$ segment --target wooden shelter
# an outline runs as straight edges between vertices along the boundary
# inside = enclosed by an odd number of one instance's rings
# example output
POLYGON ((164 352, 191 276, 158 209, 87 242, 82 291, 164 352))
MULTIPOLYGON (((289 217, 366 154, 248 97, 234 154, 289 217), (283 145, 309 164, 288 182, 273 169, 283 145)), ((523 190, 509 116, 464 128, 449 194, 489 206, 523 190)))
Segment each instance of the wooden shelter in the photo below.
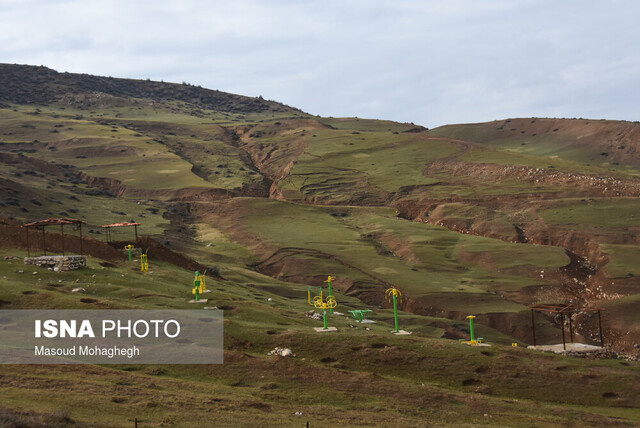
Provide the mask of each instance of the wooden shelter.
POLYGON ((136 222, 119 222, 121 223, 117 223, 102 225, 102 228, 106 228, 106 238, 107 242, 112 242, 111 229, 115 227, 128 227, 133 226, 135 231, 135 241, 139 240, 138 239, 138 226, 141 226, 141 224, 136 222))
POLYGON ((563 349, 566 350, 566 344, 564 322, 565 314, 568 318, 569 322, 569 330, 571 343, 574 342, 572 319, 571 317, 573 313, 590 312, 597 312, 598 316, 600 343, 602 347, 604 347, 601 314, 601 308, 579 307, 569 304, 537 304, 537 305, 528 306, 531 311, 532 330, 533 340, 533 346, 536 346, 535 321, 534 316, 535 312, 545 312, 555 314, 559 314, 561 318, 561 329, 562 333, 563 349))
POLYGON ((42 229, 43 253, 46 257, 46 232, 45 230, 47 226, 53 226, 60 225, 61 236, 62 254, 65 255, 64 240, 64 225, 75 225, 79 229, 80 241, 80 255, 83 255, 82 225, 87 223, 79 219, 67 218, 56 218, 52 217, 47 219, 24 224, 26 232, 27 242, 28 257, 30 257, 30 251, 29 228, 33 227, 42 229))

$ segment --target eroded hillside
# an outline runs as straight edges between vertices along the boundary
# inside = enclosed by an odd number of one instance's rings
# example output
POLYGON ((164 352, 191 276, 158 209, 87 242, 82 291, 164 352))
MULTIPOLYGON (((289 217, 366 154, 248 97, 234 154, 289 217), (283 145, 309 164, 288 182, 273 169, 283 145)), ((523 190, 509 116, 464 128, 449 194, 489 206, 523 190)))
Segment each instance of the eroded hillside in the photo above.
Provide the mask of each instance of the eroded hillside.
MULTIPOLYGON (((182 85, 58 73, 48 69, 4 65, 2 69, 0 161, 2 165, 2 215, 24 220, 67 215, 88 220, 93 236, 101 235, 100 224, 118 220, 143 221, 146 232, 186 253, 235 266, 249 266, 265 274, 301 285, 319 284, 328 272, 339 276, 338 288, 370 305, 386 305, 381 291, 392 284, 406 291, 405 309, 417 314, 458 319, 472 312, 480 315, 479 321, 527 343, 530 336, 527 305, 544 302, 569 302, 606 308, 607 336, 618 350, 634 354, 640 331, 631 309, 640 295, 637 290, 638 221, 640 184, 636 152, 639 124, 625 122, 546 119, 515 119, 480 124, 447 126, 432 130, 409 124, 351 118, 317 118, 276 103, 182 85)), ((590 340, 593 325, 585 320, 578 332, 590 340)))

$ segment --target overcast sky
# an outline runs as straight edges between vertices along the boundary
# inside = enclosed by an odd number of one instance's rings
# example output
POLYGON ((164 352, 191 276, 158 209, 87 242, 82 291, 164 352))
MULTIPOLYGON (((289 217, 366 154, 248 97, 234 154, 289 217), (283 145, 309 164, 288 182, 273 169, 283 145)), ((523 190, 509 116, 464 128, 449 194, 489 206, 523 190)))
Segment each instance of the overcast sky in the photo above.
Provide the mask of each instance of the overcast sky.
POLYGON ((574 117, 640 120, 640 3, 636 0, 422 0, 235 0, 231 1, 165 0, 0 0, 0 62, 49 66, 56 70, 128 78, 139 78, 190 83, 224 91, 280 101, 313 114, 325 116, 353 116, 411 122, 430 127, 451 123, 475 122, 512 117, 574 117))

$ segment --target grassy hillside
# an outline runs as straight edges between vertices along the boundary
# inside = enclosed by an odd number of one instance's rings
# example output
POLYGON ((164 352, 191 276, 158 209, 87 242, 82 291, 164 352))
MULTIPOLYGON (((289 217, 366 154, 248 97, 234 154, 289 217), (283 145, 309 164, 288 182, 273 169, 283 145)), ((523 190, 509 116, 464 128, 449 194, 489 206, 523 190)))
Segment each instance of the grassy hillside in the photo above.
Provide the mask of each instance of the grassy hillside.
MULTIPOLYGON (((0 65, 0 218, 0 256, 24 257, 27 245, 15 224, 58 215, 86 220, 87 246, 95 246, 87 269, 62 274, 24 266, 20 260, 0 259, 0 308, 194 308, 187 301, 194 272, 183 269, 191 261, 221 273, 208 281, 213 305, 225 310, 225 364, 220 366, 158 366, 0 367, 0 421, 70 425, 129 426, 134 417, 147 425, 220 426, 304 426, 338 421, 347 425, 395 426, 424 424, 425 419, 442 426, 595 426, 640 423, 639 352, 637 260, 640 220, 635 213, 640 189, 635 151, 638 124, 625 122, 545 119, 523 119, 426 129, 416 125, 355 118, 318 118, 277 103, 183 85, 59 73, 40 67, 0 65), (605 342, 627 360, 559 357, 523 349, 531 340, 529 304, 567 302, 603 308, 605 342), (158 241, 149 255, 152 272, 146 275, 106 246, 101 225, 120 221, 140 221, 140 232, 158 241), (307 288, 321 286, 328 275, 333 275, 339 313, 328 321, 340 330, 334 335, 317 334, 311 329, 322 322, 308 318, 307 288), (401 327, 414 333, 409 337, 392 336, 393 312, 383 293, 391 286, 402 290, 401 327), (469 336, 466 315, 478 315, 476 329, 493 347, 472 349, 457 342, 469 336), (358 324, 347 315, 350 309, 371 309, 375 324, 358 324), (290 347, 296 355, 290 359, 265 355, 276 346, 290 347)), ((559 318, 539 316, 535 327, 540 342, 560 342, 559 318)), ((598 333, 594 319, 580 313, 573 318, 577 340, 594 344, 598 333)), ((124 230, 115 234, 120 248, 133 237, 124 230)), ((47 242, 56 242, 57 230, 50 229, 47 242)))
MULTIPOLYGON (((374 316, 380 323, 368 325, 369 331, 344 316, 333 316, 330 322, 340 329, 336 336, 318 335, 310 328, 320 324, 303 315, 308 308, 304 291, 292 284, 271 279, 246 269, 224 269, 226 280, 209 280, 210 299, 225 310, 225 364, 218 366, 78 366, 70 369, 62 366, 1 366, 3 406, 19 412, 10 416, 16 420, 31 417, 50 422, 60 418, 95 423, 99 426, 126 426, 135 416, 141 423, 208 426, 212 417, 224 426, 250 426, 275 424, 295 425, 306 420, 321 422, 345 421, 349 424, 415 424, 427 417, 444 426, 459 426, 462 419, 470 425, 487 423, 511 426, 526 418, 532 426, 561 426, 574 419, 590 427, 619 420, 637 420, 639 366, 622 361, 593 361, 545 355, 497 344, 510 340, 491 329, 482 328, 482 334, 495 342, 491 348, 471 348, 439 338, 446 329, 464 329, 464 323, 452 323, 437 318, 402 315, 403 324, 414 329, 414 335, 405 339, 388 334, 391 312, 377 309, 374 316), (290 346, 297 355, 291 359, 265 356, 275 346, 290 346), (576 393, 574 387, 587 377, 591 386, 576 393), (540 370, 554 374, 552 379, 540 379, 540 370)), ((60 274, 37 268, 25 271, 20 262, 3 260, 0 267, 3 308, 190 308, 188 289, 192 273, 151 259, 151 274, 139 273, 136 262, 123 261, 107 268, 91 258, 88 269, 60 274), (75 286, 85 288, 85 293, 70 293, 75 286)), ((363 306, 358 300, 337 293, 343 311, 363 306)), ((4 250, 0 253, 23 256, 22 251, 4 250)))

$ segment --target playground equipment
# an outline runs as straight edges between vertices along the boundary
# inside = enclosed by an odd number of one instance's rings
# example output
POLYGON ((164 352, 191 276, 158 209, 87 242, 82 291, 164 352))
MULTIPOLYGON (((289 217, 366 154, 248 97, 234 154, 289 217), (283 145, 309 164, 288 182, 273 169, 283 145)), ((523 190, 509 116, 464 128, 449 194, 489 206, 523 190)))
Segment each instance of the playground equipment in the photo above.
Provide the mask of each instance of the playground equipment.
POLYGON ((399 333, 398 324, 397 304, 401 297, 401 291, 393 287, 386 290, 386 296, 388 301, 393 301, 394 312, 395 328, 394 333, 399 333))
MULTIPOLYGON (((324 281, 324 283, 328 283, 328 294, 331 298, 332 296, 332 281, 336 278, 332 276, 328 276, 326 281, 324 281)), ((331 307, 330 312, 331 313, 333 313, 333 309, 331 307)))
POLYGON ((316 329, 316 331, 331 331, 338 330, 334 327, 328 329, 327 322, 327 309, 331 309, 337 307, 337 302, 333 296, 327 296, 326 300, 323 300, 321 296, 317 296, 313 298, 314 307, 323 310, 323 323, 324 325, 322 329, 316 329))
POLYGON ((481 344, 483 340, 482 336, 477 338, 475 337, 474 324, 474 319, 477 318, 473 315, 470 315, 465 318, 469 319, 470 331, 470 340, 468 341, 461 341, 461 343, 469 344, 469 345, 473 346, 477 346, 481 344))
POLYGON ((130 262, 132 259, 132 250, 135 248, 134 245, 130 244, 124 247, 124 249, 128 251, 128 258, 130 262))
POLYGON ((147 255, 148 249, 143 255, 142 253, 140 257, 141 265, 141 272, 148 272, 148 262, 147 255))
POLYGON ((195 285, 193 289, 192 290, 192 294, 196 295, 195 296, 195 302, 199 302, 200 301, 201 287, 198 283, 198 285, 193 284, 195 285))
POLYGON ((312 293, 311 288, 310 286, 308 289, 308 303, 310 306, 314 306, 315 299, 318 297, 319 297, 321 302, 323 299, 323 294, 322 287, 318 287, 319 291, 319 296, 314 297, 312 302, 312 296, 311 298, 312 293))
POLYGON ((372 310, 350 310, 349 313, 351 313, 354 318, 355 319, 356 319, 361 323, 362 323, 364 318, 367 314, 372 312, 372 310))
POLYGON ((192 292, 195 296, 195 299, 190 302, 192 303, 206 303, 209 299, 200 299, 200 295, 210 291, 206 289, 205 278, 206 271, 202 274, 200 274, 199 271, 195 271, 195 276, 193 285, 192 292))
POLYGON ((205 269, 204 273, 200 274, 199 271, 195 271, 194 286, 195 287, 199 287, 199 292, 200 294, 209 292, 206 287, 206 271, 205 269))

